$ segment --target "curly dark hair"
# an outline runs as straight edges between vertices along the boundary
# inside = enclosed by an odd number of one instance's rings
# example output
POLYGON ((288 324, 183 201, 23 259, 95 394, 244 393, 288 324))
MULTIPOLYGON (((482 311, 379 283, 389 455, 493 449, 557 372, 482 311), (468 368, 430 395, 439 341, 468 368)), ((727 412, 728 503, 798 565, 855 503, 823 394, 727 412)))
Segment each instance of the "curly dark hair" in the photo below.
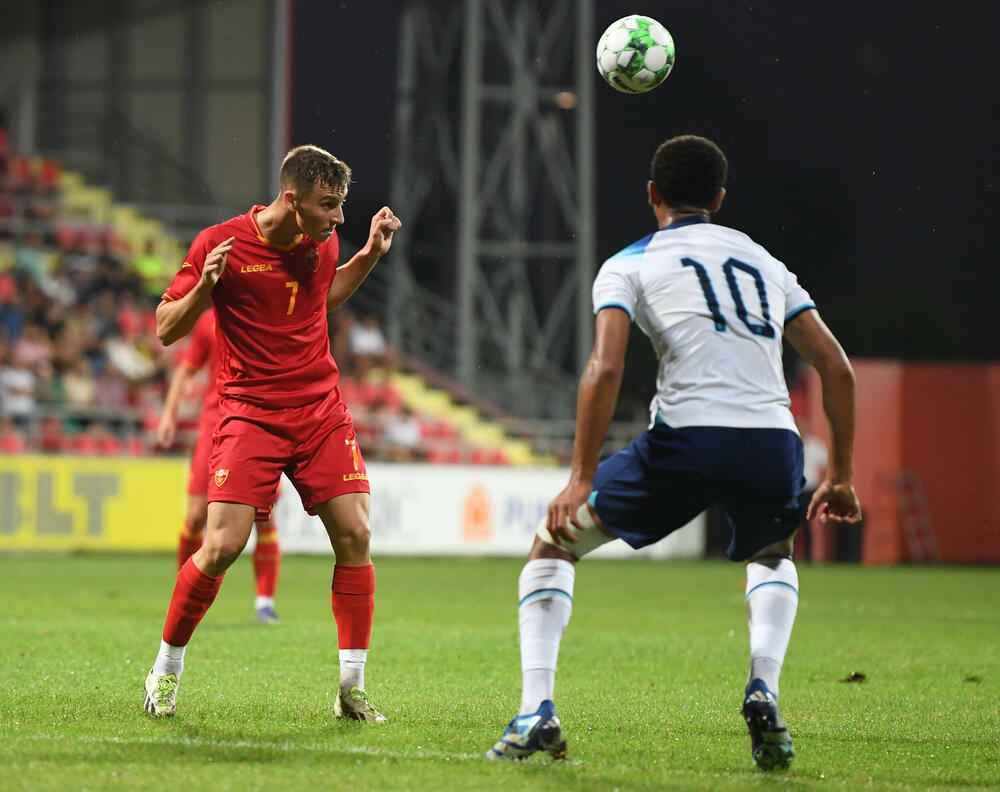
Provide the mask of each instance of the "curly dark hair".
POLYGON ((661 200, 668 206, 674 208, 684 207, 709 209, 716 196, 725 184, 728 171, 728 162, 723 152, 712 140, 694 135, 683 135, 666 140, 657 149, 651 164, 651 177, 658 190, 661 200))
POLYGON ((290 189, 306 192, 317 185, 337 190, 346 189, 351 180, 351 170, 349 166, 325 150, 315 145, 308 144, 295 147, 286 154, 281 165, 279 175, 279 183, 282 190, 290 189))

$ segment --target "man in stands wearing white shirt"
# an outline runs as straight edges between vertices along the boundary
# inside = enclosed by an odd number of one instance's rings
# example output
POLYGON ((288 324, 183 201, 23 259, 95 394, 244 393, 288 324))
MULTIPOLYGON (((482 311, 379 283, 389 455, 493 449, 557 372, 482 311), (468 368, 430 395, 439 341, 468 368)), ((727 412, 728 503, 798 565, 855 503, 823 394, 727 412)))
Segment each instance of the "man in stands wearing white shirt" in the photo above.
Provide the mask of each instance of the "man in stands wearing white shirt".
POLYGON ((803 488, 803 447, 792 416, 781 361, 783 336, 818 371, 822 382, 824 410, 829 423, 830 456, 825 477, 808 505, 808 515, 851 524, 861 519, 860 505, 851 482, 856 384, 848 359, 793 273, 744 233, 709 222, 723 202, 728 164, 723 152, 709 139, 688 135, 670 139, 657 148, 647 189, 658 230, 609 258, 594 282, 595 345, 579 386, 575 441, 569 484, 549 505, 519 580, 519 615, 523 688, 520 711, 486 757, 520 759, 542 749, 559 758, 566 751, 552 697, 559 643, 570 618, 576 561, 602 544, 620 538, 636 549, 660 540, 715 503, 723 504, 733 530, 728 556, 745 563, 751 658, 749 678, 743 696, 743 715, 749 729, 753 759, 761 769, 786 768, 793 758, 792 740, 777 705, 778 679, 797 609, 798 581, 791 548, 801 512, 798 500, 803 488), (650 339, 660 363, 650 413, 650 428, 624 449, 598 465, 599 455, 621 383, 630 326, 633 320, 650 339))

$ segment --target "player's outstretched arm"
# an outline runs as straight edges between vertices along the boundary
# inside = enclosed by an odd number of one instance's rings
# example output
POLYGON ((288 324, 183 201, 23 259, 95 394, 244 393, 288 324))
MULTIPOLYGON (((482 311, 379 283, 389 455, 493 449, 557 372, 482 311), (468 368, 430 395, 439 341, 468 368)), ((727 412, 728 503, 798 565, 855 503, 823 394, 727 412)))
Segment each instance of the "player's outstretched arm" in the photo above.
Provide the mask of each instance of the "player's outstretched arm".
POLYGON ((853 369, 841 346, 815 310, 807 310, 792 319, 785 327, 785 337, 805 360, 816 368, 822 383, 823 408, 828 422, 830 454, 825 480, 817 489, 808 507, 807 518, 811 519, 819 513, 821 521, 856 523, 861 519, 861 507, 851 481, 853 472, 853 449, 855 426, 855 397, 856 385, 853 369))
POLYGON ((234 237, 229 237, 210 251, 205 259, 200 279, 193 289, 178 300, 163 300, 156 309, 157 336, 164 345, 168 346, 189 333, 193 328, 203 310, 209 305, 211 293, 225 269, 228 253, 232 248, 234 237))
POLYGON ((366 245, 345 264, 339 267, 327 296, 327 312, 331 311, 343 304, 362 283, 376 263, 391 247, 393 234, 401 228, 401 222, 388 206, 384 206, 372 218, 369 237, 366 245))
POLYGON ((590 495, 602 445, 612 418, 624 370, 625 356, 631 324, 630 316, 622 309, 609 307, 599 311, 596 318, 594 348, 581 378, 578 393, 575 437, 569 484, 548 506, 547 527, 554 537, 572 544, 578 540, 567 528, 567 523, 573 521, 580 506, 590 495))

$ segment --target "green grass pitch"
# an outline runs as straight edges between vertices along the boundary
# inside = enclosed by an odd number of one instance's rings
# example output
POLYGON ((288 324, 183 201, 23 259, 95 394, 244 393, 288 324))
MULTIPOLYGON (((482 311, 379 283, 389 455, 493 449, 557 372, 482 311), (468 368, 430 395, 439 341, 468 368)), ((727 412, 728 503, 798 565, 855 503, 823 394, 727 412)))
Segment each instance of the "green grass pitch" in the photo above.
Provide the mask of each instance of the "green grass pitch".
POLYGON ((795 742, 796 759, 788 773, 764 774, 751 767, 748 738, 739 711, 748 658, 742 566, 725 562, 582 562, 578 571, 573 618, 563 642, 555 697, 570 750, 565 763, 538 756, 522 763, 489 763, 481 758, 517 709, 520 687, 515 599, 520 560, 377 559, 376 618, 366 680, 372 698, 391 720, 385 727, 338 721, 331 716, 337 664, 336 633, 328 601, 332 558, 284 558, 278 600, 281 624, 262 626, 252 620, 252 564, 239 560, 189 648, 175 719, 154 720, 142 714, 142 682, 155 654, 173 581, 172 559, 166 556, 72 556, 0 555, 0 790, 507 790, 854 790, 998 789, 1000 780, 1000 575, 996 569, 799 566, 802 599, 782 679, 781 704, 795 742))

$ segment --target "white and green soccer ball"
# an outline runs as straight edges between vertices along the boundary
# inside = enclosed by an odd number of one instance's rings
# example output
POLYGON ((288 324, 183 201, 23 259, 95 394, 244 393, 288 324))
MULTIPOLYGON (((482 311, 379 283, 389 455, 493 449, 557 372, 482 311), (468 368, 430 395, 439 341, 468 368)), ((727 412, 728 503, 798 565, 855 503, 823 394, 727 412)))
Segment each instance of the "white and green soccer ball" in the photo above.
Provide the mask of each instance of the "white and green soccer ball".
POLYGON ((647 16, 632 14, 616 21, 609 26, 599 40, 596 53, 598 71, 605 81, 618 91, 631 94, 644 93, 651 90, 663 82, 672 69, 675 58, 674 42, 670 34, 662 24, 647 16))

